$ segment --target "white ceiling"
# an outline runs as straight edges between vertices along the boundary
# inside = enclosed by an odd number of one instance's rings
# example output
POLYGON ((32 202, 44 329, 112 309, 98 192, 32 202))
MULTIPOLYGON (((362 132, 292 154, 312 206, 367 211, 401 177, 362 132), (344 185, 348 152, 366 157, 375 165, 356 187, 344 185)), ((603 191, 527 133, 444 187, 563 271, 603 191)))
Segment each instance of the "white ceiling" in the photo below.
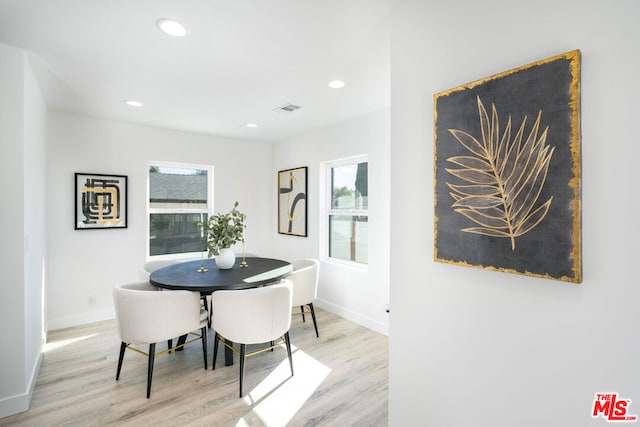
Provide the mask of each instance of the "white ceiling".
POLYGON ((391 0, 45 0, 0 0, 0 42, 22 48, 30 53, 35 73, 50 109, 97 117, 188 131, 260 141, 278 141, 386 107, 390 104, 389 41, 391 0), (179 21, 189 29, 187 37, 173 38, 159 31, 155 25, 156 19, 169 17, 179 21), (300 105, 301 109, 289 114, 271 111, 288 102, 300 105), (345 80, 344 89, 331 89, 326 85, 333 79, 345 80), (141 109, 123 104, 128 99, 137 99, 145 104, 141 109), (259 124, 254 130, 245 126, 250 122, 259 124))

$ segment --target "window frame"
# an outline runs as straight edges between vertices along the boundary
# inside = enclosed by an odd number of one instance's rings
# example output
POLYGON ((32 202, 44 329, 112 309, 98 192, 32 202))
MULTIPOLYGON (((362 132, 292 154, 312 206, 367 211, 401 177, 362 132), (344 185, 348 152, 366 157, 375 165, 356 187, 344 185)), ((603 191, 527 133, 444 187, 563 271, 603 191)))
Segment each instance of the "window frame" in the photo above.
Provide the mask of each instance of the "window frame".
POLYGON ((367 218, 367 228, 369 221, 369 204, 367 199, 367 209, 336 209, 332 208, 332 172, 333 168, 350 165, 356 165, 360 163, 365 163, 369 164, 369 156, 365 154, 324 162, 324 172, 325 176, 324 183, 325 187, 323 193, 323 225, 321 228, 321 234, 323 242, 321 250, 323 260, 327 262, 338 264, 364 270, 368 270, 369 260, 369 244, 367 240, 367 262, 363 263, 352 260, 347 260, 330 256, 330 247, 331 239, 330 235, 331 229, 330 224, 331 216, 358 216, 367 218))
POLYGON ((148 161, 146 171, 146 261, 157 260, 184 259, 199 257, 204 253, 206 256, 206 246, 204 251, 176 253, 157 255, 151 255, 150 232, 151 214, 162 214, 199 213, 206 214, 209 218, 214 211, 213 202, 214 186, 213 165, 209 165, 190 163, 184 163, 164 161, 148 161), (150 168, 153 166, 180 169, 207 170, 207 208, 180 208, 176 209, 168 208, 152 208, 150 205, 150 168))

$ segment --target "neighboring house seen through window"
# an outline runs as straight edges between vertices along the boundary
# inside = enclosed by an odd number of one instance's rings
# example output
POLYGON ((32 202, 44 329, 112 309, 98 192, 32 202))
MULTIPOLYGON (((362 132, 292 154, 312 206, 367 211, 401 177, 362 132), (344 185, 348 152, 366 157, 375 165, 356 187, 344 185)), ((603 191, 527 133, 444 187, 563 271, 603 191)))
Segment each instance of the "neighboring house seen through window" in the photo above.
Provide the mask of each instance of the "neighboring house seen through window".
POLYGON ((148 253, 150 257, 162 256, 169 257, 178 254, 200 253, 202 250, 201 233, 194 223, 207 220, 208 214, 212 209, 213 168, 208 166, 153 162, 149 165, 148 176, 148 184, 149 240, 148 253))
POLYGON ((330 191, 328 208, 328 256, 335 259, 363 264, 368 264, 368 161, 366 156, 327 163, 327 176, 329 181, 327 187, 330 191))

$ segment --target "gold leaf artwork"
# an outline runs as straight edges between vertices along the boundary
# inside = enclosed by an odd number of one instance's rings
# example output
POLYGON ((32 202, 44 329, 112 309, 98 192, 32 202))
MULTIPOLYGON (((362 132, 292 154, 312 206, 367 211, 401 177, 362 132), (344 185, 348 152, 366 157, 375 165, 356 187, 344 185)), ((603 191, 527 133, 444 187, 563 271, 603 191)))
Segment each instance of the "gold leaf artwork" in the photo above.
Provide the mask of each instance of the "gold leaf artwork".
POLYGON ((454 156, 447 159, 456 168, 446 168, 447 172, 465 182, 464 186, 447 182, 451 196, 454 200, 452 207, 454 211, 464 216, 477 225, 460 230, 497 238, 509 238, 511 242, 511 249, 515 251, 515 239, 534 229, 546 216, 553 200, 553 196, 543 203, 537 205, 538 199, 546 180, 550 161, 555 148, 546 144, 548 126, 539 134, 542 111, 539 112, 529 134, 525 137, 526 115, 512 139, 512 127, 510 114, 503 131, 500 131, 499 118, 495 105, 491 105, 491 119, 479 97, 477 101, 480 121, 481 141, 463 130, 448 129, 458 142, 469 151, 471 155, 454 156))

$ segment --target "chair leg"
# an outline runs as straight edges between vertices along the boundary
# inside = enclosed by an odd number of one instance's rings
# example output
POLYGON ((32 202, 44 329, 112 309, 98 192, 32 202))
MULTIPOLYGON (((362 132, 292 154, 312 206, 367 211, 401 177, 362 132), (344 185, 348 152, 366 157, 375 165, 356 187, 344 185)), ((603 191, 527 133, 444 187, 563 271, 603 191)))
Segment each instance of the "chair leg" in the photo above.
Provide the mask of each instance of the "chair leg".
POLYGON ((212 370, 215 370, 215 367, 218 349, 219 338, 219 334, 216 332, 215 331, 214 340, 213 355, 212 366, 212 370))
MULTIPOLYGON (((185 344, 186 340, 187 340, 188 334, 184 334, 186 335, 182 335, 179 337, 176 345, 179 346, 185 344)), ((184 346, 183 346, 181 347, 180 347, 175 350, 176 352, 180 351, 184 351, 184 346)))
POLYGON ((211 308, 207 301, 207 296, 205 295, 203 295, 201 296, 203 307, 207 313, 207 322, 209 329, 211 326, 211 308))
POLYGON ((316 334, 316 335, 319 339, 319 336, 317 324, 315 315, 315 311, 312 303, 307 304, 309 305, 315 330, 316 334))
POLYGON ((150 398, 150 395, 152 379, 153 370, 155 355, 155 343, 153 343, 149 345, 148 363, 148 367, 147 390, 147 398, 150 398))
POLYGON ((305 319, 305 314, 304 307, 302 304, 300 307, 302 319, 303 322, 307 321, 305 319))
POLYGON ((211 328, 212 324, 212 307, 211 298, 209 299, 208 310, 208 327, 211 328))
POLYGON ((243 396, 243 384, 244 376, 245 364, 246 348, 246 344, 241 344, 240 349, 240 356, 239 360, 240 364, 239 383, 239 397, 242 398, 243 396))
POLYGON ((120 372, 121 374, 121 369, 126 348, 127 348, 127 344, 125 342, 121 342, 118 365, 117 368, 116 380, 119 380, 120 372))
POLYGON ((223 343, 225 343, 224 351, 225 365, 226 366, 232 366, 234 362, 233 363, 233 358, 234 352, 229 348, 227 346, 233 347, 233 342, 225 338, 223 338, 223 343))
POLYGON ((289 334, 288 330, 284 336, 285 340, 288 358, 289 358, 291 373, 292 377, 294 375, 293 366, 292 354, 291 349, 289 334))
POLYGON ((204 328, 201 328, 202 339, 202 343, 204 362, 204 369, 207 370, 208 368, 207 346, 207 337, 206 333, 207 327, 202 327, 204 328))
POLYGON ((172 345, 173 341, 174 340, 170 339, 167 341, 168 349, 171 349, 173 345, 173 343, 172 345))

